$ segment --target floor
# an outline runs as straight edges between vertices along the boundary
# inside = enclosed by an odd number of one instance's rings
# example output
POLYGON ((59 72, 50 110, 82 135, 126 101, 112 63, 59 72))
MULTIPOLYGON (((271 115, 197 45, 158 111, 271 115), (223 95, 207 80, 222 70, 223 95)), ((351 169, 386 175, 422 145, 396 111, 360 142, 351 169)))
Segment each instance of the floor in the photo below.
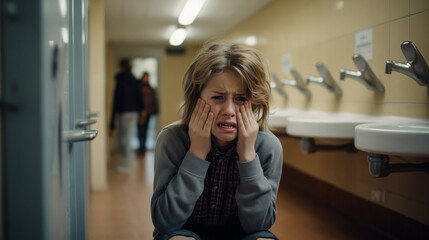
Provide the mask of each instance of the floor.
MULTIPOLYGON (((108 167, 108 180, 109 190, 105 192, 93 192, 90 197, 88 235, 90 240, 124 240, 151 239, 153 228, 150 216, 150 199, 152 194, 153 174, 153 152, 147 152, 145 156, 139 156, 132 171, 128 173, 115 172, 114 168, 120 156, 115 153, 108 167)), ((271 230, 280 239, 308 240, 343 239, 351 240, 356 239, 374 240, 386 239, 386 237, 367 226, 358 223, 320 203, 309 198, 304 194, 290 187, 286 184, 281 184, 278 195, 277 208, 277 220, 271 230)))

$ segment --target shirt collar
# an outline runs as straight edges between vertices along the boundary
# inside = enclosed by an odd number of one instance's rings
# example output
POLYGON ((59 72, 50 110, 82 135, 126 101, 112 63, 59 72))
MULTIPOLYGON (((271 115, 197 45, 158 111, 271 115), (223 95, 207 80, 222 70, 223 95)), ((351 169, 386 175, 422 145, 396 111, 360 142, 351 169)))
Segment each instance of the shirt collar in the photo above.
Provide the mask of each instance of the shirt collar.
POLYGON ((230 159, 236 151, 236 145, 237 141, 235 139, 233 143, 228 149, 221 149, 212 143, 212 145, 210 153, 214 160, 220 158, 218 157, 224 156, 227 158, 225 159, 230 159))

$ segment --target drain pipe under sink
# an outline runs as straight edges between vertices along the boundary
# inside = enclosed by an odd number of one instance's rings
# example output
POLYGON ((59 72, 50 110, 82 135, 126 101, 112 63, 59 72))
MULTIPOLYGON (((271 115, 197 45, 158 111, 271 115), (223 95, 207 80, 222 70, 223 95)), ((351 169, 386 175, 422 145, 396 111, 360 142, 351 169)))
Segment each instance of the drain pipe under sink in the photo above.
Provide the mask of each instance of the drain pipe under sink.
POLYGON ((342 145, 337 146, 329 145, 316 145, 315 142, 314 138, 301 138, 301 149, 303 153, 309 154, 314 153, 317 151, 345 151, 349 153, 356 153, 357 151, 353 143, 350 143, 342 145))
POLYGON ((369 171, 372 176, 377 178, 386 177, 391 173, 398 172, 408 172, 423 171, 429 175, 429 163, 413 164, 414 163, 402 164, 389 164, 389 155, 371 153, 367 158, 369 162, 369 171))

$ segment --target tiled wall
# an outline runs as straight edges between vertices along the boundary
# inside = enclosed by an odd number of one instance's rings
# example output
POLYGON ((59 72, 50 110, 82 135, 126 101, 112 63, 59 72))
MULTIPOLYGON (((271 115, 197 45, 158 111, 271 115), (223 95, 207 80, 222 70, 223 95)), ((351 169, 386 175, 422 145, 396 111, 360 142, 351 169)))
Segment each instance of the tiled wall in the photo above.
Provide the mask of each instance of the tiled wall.
MULTIPOLYGON (((270 70, 283 78, 293 79, 290 74, 282 74, 281 59, 284 54, 291 53, 291 66, 296 68, 303 78, 307 75, 319 75, 314 65, 320 60, 326 65, 343 92, 342 96, 336 96, 317 84, 308 85, 313 96, 308 98, 292 87, 284 87, 289 96, 287 100, 273 91, 272 106, 344 112, 351 112, 375 115, 392 115, 422 118, 429 118, 429 88, 420 86, 412 79, 400 73, 385 74, 385 60, 405 61, 400 46, 403 41, 413 41, 429 63, 429 0, 299 0, 277 0, 263 10, 234 29, 227 37, 227 41, 238 41, 248 36, 256 36, 259 42, 255 47, 261 50, 270 63, 270 70), (348 78, 343 81, 339 79, 340 68, 357 70, 351 58, 355 51, 355 32, 371 28, 373 37, 373 59, 367 61, 374 72, 385 86, 385 93, 378 93, 367 90, 363 84, 348 78)), ((379 204, 410 217, 425 224, 429 224, 429 175, 422 173, 398 173, 382 179, 375 179, 369 175, 366 153, 351 154, 332 152, 305 155, 301 153, 299 143, 294 139, 282 138, 285 163, 353 194, 371 200, 371 191, 380 190, 386 194, 386 200, 379 204)), ((402 162, 392 157, 391 162, 402 162)))
POLYGON ((292 107, 304 109, 316 109, 330 111, 342 111, 380 115, 394 115, 429 118, 429 99, 428 88, 419 86, 413 79, 399 73, 385 74, 385 64, 386 60, 405 62, 400 46, 402 42, 407 40, 412 41, 416 44, 423 56, 429 61, 429 1, 425 0, 376 0, 346 0, 342 1, 330 0, 307 0, 299 1, 277 0, 260 13, 247 21, 229 35, 227 39, 234 40, 253 35, 258 38, 259 43, 256 47, 261 50, 269 60, 271 71, 284 78, 292 79, 291 74, 283 75, 281 69, 281 58, 286 53, 290 53, 292 57, 291 66, 296 68, 303 78, 307 75, 319 75, 315 67, 316 62, 321 61, 326 65, 343 91, 342 96, 336 96, 320 86, 315 84, 308 85, 312 93, 312 98, 307 98, 295 89, 286 87, 289 99, 285 100, 277 94, 273 94, 274 105, 280 107, 292 107), (386 89, 385 93, 377 93, 367 90, 363 84, 348 78, 342 82, 339 78, 339 69, 357 70, 351 58, 355 51, 355 32, 371 28, 373 32, 373 59, 367 61, 386 89))

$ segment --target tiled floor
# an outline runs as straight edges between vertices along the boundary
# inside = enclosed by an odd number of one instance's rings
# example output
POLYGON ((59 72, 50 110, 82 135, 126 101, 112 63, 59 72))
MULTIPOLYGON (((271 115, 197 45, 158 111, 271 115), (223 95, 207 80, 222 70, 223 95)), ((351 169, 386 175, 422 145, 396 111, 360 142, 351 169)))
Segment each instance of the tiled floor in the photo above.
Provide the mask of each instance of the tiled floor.
MULTIPOLYGON (((119 173, 113 169, 119 156, 113 156, 113 161, 109 164, 108 177, 109 190, 105 192, 93 192, 90 197, 89 226, 89 240, 131 240, 152 239, 153 226, 150 217, 150 200, 152 192, 153 166, 153 153, 147 152, 145 158, 139 157, 133 170, 129 173, 119 173)), ((277 204, 277 221, 271 230, 281 239, 307 240, 341 239, 347 240, 360 239, 387 239, 368 227, 360 224, 309 198, 285 184, 281 184, 277 204)))

